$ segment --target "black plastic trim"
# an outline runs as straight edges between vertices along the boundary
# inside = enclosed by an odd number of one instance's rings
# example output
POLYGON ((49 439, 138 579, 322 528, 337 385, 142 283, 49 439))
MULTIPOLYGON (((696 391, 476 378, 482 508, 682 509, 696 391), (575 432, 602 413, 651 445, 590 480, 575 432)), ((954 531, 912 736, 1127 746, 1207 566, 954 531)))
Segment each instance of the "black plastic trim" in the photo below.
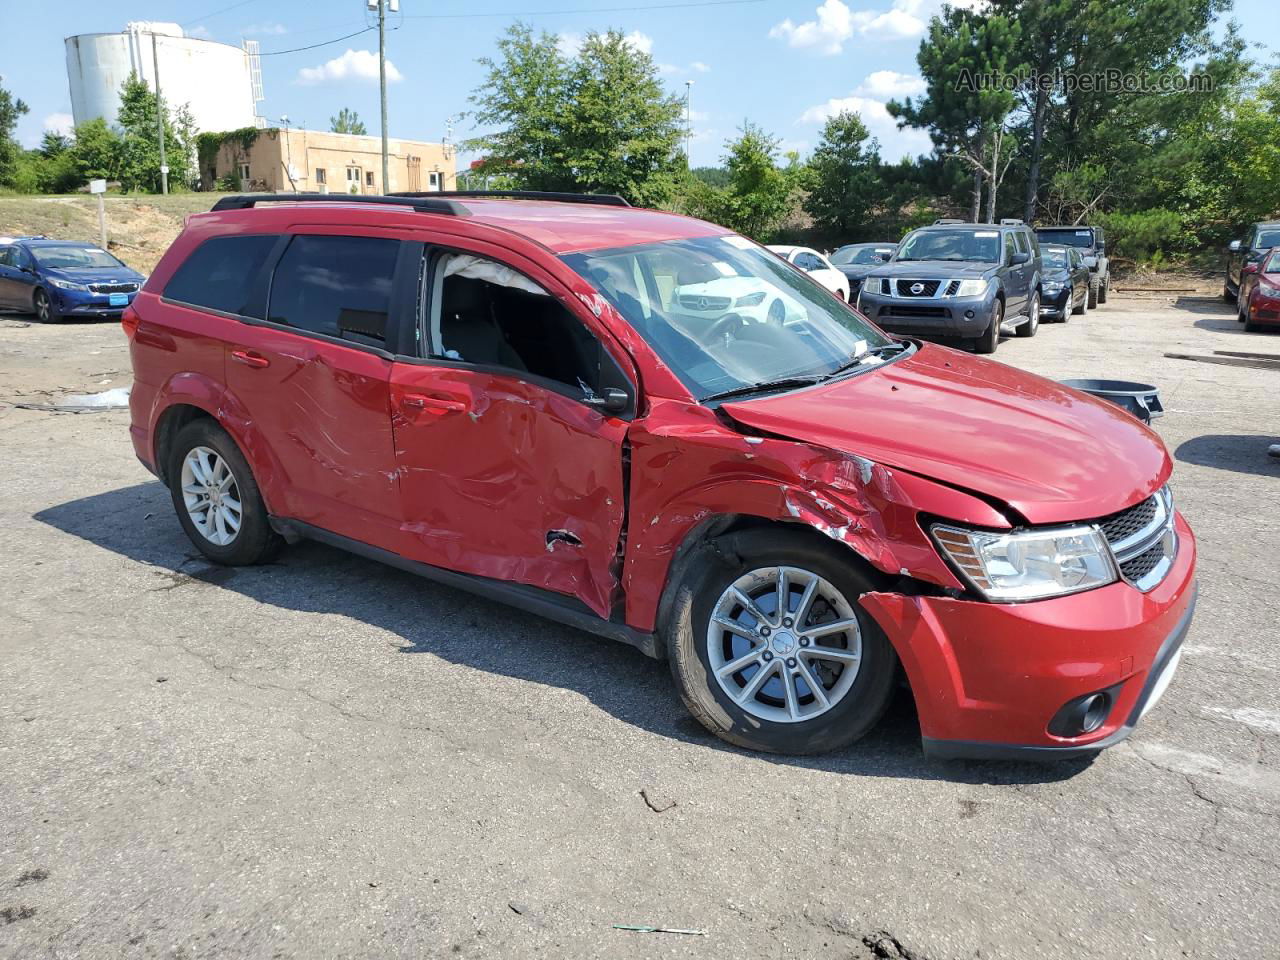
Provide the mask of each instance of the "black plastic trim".
POLYGON ((521 199, 625 207, 631 207, 630 203, 620 195, 561 192, 531 191, 482 191, 415 191, 393 192, 387 197, 430 198, 521 199))
POLYGON ((921 736, 924 754, 932 759, 1006 760, 1040 762, 1053 762, 1093 755, 1123 741, 1132 733, 1165 668, 1181 647, 1191 624, 1197 601, 1198 585, 1193 582, 1190 603, 1177 624, 1162 644, 1148 672, 1140 694, 1124 724, 1105 738, 1088 744, 1056 746, 1027 745, 977 741, 949 740, 921 736))
POLYGON ((212 206, 212 212, 251 209, 259 204, 292 203, 311 203, 381 205, 408 207, 420 213, 429 213, 456 216, 470 216, 470 211, 463 205, 447 199, 439 198, 440 194, 420 195, 413 194, 395 195, 359 195, 339 194, 295 193, 283 194, 236 195, 221 198, 212 206))
POLYGON ((458 589, 463 590, 572 627, 633 646, 649 657, 662 660, 666 654, 653 633, 639 631, 619 622, 602 618, 576 599, 528 585, 501 581, 450 570, 411 560, 400 555, 332 532, 305 522, 287 518, 271 517, 271 527, 287 539, 304 538, 315 540, 458 589))

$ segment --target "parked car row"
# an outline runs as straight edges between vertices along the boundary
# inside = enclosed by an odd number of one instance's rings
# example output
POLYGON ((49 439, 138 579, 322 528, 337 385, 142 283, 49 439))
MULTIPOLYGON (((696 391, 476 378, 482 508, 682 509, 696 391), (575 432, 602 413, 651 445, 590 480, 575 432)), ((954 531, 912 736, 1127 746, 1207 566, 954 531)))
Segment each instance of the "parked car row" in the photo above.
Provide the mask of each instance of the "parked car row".
POLYGON ((1254 332, 1266 328, 1280 327, 1280 221, 1254 223, 1243 240, 1232 241, 1228 249, 1223 295, 1225 301, 1236 305, 1238 320, 1244 324, 1246 332, 1254 332))

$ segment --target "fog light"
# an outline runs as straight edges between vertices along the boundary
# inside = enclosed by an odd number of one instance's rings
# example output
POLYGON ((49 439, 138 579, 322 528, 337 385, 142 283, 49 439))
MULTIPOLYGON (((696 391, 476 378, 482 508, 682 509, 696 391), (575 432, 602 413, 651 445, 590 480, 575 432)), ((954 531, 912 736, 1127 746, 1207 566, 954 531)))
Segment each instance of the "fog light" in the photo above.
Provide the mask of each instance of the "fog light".
POLYGON ((967 310, 964 315, 966 319, 972 319, 976 316, 973 310, 967 310))
POLYGON ((1106 723, 1121 685, 1077 697, 1063 705, 1048 724, 1048 732, 1057 737, 1072 738, 1086 735, 1097 731, 1106 723))

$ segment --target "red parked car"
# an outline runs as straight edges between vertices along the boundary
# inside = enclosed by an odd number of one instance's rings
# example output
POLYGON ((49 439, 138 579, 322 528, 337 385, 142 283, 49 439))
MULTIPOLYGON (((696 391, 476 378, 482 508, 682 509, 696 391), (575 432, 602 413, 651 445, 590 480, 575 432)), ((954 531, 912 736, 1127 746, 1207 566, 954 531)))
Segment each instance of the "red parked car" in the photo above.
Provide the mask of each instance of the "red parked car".
POLYGON ((1242 269, 1238 302, 1238 320, 1245 324, 1246 332, 1254 332, 1267 327, 1280 327, 1280 247, 1275 247, 1265 253, 1254 263, 1248 264, 1242 269))
POLYGON ((827 750, 857 740, 879 720, 900 675, 914 694, 926 751, 938 756, 1067 757, 1098 750, 1123 739, 1169 684, 1194 608, 1195 539, 1169 494, 1170 458, 1157 435, 1118 408, 1039 377, 936 345, 892 337, 756 243, 713 225, 599 196, 438 194, 397 197, 250 197, 221 199, 211 213, 191 217, 124 319, 135 371, 131 434, 139 459, 170 488, 179 520, 195 545, 214 562, 248 565, 296 538, 310 537, 668 657, 683 702, 715 734, 745 747, 796 754, 827 750), (709 275, 742 278, 736 304, 690 302, 681 289, 709 275))

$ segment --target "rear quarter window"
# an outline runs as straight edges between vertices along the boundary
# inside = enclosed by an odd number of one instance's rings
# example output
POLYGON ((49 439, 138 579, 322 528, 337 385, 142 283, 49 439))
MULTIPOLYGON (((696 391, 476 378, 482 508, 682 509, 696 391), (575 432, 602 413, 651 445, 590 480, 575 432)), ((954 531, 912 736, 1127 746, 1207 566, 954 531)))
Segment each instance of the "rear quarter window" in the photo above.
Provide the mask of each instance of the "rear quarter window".
POLYGON ((165 286, 163 296, 167 299, 222 312, 243 315, 258 315, 260 310, 245 314, 250 308, 247 303, 252 282, 267 259, 278 239, 277 235, 238 235, 211 238, 203 242, 178 268, 165 286))

